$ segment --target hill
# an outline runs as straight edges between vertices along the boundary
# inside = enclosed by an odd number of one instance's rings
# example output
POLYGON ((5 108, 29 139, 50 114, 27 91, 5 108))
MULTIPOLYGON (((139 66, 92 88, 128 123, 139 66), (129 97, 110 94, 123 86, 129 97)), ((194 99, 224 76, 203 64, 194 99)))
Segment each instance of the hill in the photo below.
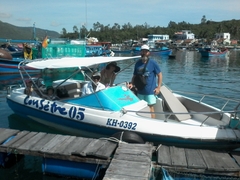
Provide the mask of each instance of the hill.
MULTIPOLYGON (((11 24, 0 21, 0 39, 20 39, 29 40, 33 40, 33 27, 20 27, 12 25, 11 24)), ((42 40, 46 35, 47 33, 47 36, 52 38, 56 38, 60 37, 60 34, 58 32, 45 30, 46 29, 35 28, 36 36, 39 40, 42 40)))

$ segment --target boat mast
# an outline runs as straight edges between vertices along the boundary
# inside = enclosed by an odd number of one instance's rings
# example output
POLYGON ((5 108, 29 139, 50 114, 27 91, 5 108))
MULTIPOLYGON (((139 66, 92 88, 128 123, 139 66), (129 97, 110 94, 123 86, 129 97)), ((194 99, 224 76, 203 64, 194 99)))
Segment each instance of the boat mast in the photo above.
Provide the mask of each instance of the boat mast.
POLYGON ((33 40, 36 40, 36 34, 35 25, 35 21, 33 24, 33 40))

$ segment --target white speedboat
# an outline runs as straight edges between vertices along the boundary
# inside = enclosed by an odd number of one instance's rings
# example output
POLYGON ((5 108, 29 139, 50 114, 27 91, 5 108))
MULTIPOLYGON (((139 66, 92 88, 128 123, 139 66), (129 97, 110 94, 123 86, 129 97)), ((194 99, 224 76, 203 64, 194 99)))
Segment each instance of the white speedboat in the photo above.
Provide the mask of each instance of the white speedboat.
MULTIPOLYGON (((200 100, 196 100, 180 93, 173 93, 167 86, 163 85, 155 107, 156 118, 152 119, 146 102, 138 99, 136 95, 124 83, 116 85, 86 96, 81 96, 81 88, 85 83, 89 81, 87 71, 99 64, 115 61, 122 61, 137 57, 102 57, 80 58, 70 58, 47 59, 23 62, 19 65, 23 70, 27 67, 41 69, 41 75, 39 79, 32 79, 34 87, 41 97, 31 96, 27 96, 24 92, 25 87, 9 87, 7 97, 7 102, 9 106, 15 113, 51 127, 73 134, 94 137, 117 137, 125 141, 138 143, 151 142, 158 144, 174 145, 175 146, 199 148, 217 148, 232 149, 240 147, 240 122, 237 116, 239 104, 239 100, 232 100, 224 98, 224 104, 219 108, 220 101, 209 100, 208 102, 215 102, 216 107, 208 105, 204 100, 212 96, 203 95, 200 100), (57 100, 52 100, 45 95, 45 90, 49 83, 56 89, 55 93, 61 97, 57 100), (229 104, 234 105, 233 110, 225 110, 229 104), (62 78, 65 73, 68 78, 62 78)), ((20 72, 23 78, 23 74, 28 72, 20 72)))

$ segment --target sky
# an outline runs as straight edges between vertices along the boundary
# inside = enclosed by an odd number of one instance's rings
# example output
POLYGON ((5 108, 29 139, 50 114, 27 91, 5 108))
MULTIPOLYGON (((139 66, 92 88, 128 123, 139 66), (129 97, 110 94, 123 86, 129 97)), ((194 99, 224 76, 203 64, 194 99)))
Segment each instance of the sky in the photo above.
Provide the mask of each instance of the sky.
POLYGON ((0 0, 0 21, 21 27, 33 27, 34 23, 36 28, 54 31, 61 33, 64 27, 68 32, 73 32, 73 26, 77 26, 79 28, 84 25, 88 30, 93 28, 93 24, 98 22, 105 26, 110 25, 111 28, 116 23, 122 26, 129 23, 133 26, 147 24, 152 27, 156 26, 167 27, 170 21, 177 23, 185 21, 186 23, 195 24, 199 24, 203 16, 205 15, 206 19, 218 22, 235 19, 240 20, 240 0, 178 0, 96 0, 27 0, 12 2, 14 1, 0 0))

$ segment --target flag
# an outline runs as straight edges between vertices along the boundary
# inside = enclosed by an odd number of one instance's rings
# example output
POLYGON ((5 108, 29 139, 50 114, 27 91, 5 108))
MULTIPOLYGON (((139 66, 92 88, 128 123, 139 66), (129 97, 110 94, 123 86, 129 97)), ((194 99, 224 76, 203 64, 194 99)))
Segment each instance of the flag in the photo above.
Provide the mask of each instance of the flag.
POLYGON ((47 36, 46 36, 42 43, 42 47, 45 48, 48 46, 48 40, 47 36))

